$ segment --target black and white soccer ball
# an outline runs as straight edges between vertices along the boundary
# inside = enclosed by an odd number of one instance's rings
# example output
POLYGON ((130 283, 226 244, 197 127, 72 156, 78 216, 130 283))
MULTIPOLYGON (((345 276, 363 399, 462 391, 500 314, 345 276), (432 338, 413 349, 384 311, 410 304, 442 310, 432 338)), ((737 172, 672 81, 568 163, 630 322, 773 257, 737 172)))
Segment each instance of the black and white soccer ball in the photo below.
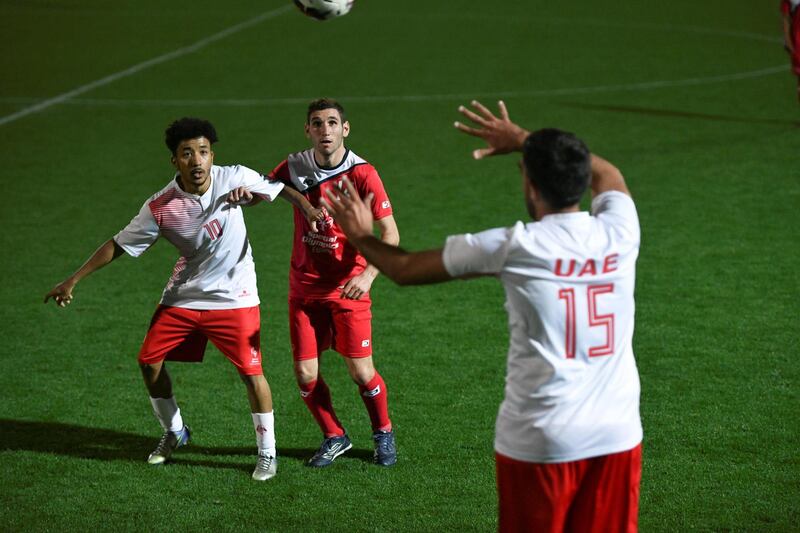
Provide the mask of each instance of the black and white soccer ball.
POLYGON ((354 0, 293 0, 295 5, 307 16, 320 20, 327 20, 339 17, 348 13, 352 8, 354 0))

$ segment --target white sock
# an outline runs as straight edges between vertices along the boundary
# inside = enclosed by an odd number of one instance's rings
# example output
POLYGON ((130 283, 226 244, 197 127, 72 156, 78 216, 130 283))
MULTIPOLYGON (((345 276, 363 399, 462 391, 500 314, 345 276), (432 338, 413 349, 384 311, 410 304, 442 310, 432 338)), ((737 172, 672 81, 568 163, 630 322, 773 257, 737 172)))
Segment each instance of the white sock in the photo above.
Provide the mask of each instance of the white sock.
POLYGON ((252 413, 253 421, 256 433, 258 451, 259 455, 263 455, 276 456, 276 446, 274 430, 274 412, 266 413, 252 413))
POLYGON ((155 414, 161 425, 164 431, 178 432, 182 430, 184 426, 180 411, 173 396, 169 398, 155 398, 149 397, 155 414))

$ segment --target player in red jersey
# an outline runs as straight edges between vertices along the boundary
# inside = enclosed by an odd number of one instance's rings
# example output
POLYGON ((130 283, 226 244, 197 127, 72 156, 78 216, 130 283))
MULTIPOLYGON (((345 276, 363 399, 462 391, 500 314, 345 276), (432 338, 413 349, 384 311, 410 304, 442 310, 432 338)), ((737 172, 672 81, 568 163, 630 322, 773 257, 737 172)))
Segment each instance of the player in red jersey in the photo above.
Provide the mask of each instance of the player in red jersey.
POLYGON ((792 69, 798 80, 797 93, 798 101, 800 101, 800 0, 782 0, 781 5, 781 10, 783 17, 784 39, 784 44, 787 51, 790 55, 792 64, 792 69))
MULTIPOLYGON (((322 352, 331 347, 344 357, 351 377, 357 385, 371 421, 375 451, 374 460, 377 465, 390 466, 396 462, 395 438, 388 410, 386 385, 374 366, 372 352, 370 287, 378 273, 350 243, 337 224, 329 216, 313 229, 299 210, 294 210, 295 231, 290 271, 289 317, 295 374, 302 398, 324 434, 323 443, 307 464, 314 467, 326 467, 353 446, 334 411, 330 391, 321 374, 319 360, 322 352)), ((349 135, 350 125, 340 104, 330 98, 312 101, 308 107, 305 132, 313 147, 290 155, 269 174, 269 178, 299 192, 316 208, 328 190, 340 191, 342 180, 347 177, 361 195, 373 194, 375 198, 372 213, 383 242, 394 245, 399 244, 399 233, 392 214, 392 207, 376 169, 344 145, 344 139, 349 135)), ((240 200, 233 191, 230 201, 240 200)), ((246 200, 250 198, 246 191, 242 191, 246 200)))

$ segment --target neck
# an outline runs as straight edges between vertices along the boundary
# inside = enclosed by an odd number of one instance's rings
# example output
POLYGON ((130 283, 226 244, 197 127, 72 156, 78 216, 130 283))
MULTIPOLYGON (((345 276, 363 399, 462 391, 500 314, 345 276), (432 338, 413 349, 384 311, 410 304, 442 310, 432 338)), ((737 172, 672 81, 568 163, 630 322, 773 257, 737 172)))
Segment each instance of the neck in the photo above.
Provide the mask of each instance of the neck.
POLYGON ((184 192, 200 196, 204 194, 208 190, 211 181, 210 178, 201 184, 197 185, 188 180, 184 180, 183 176, 179 176, 178 181, 178 185, 184 192))
POLYGON ((321 167, 326 168, 330 168, 338 166, 344 158, 346 151, 346 147, 342 146, 330 155, 321 154, 316 150, 314 150, 314 157, 317 164, 321 167))

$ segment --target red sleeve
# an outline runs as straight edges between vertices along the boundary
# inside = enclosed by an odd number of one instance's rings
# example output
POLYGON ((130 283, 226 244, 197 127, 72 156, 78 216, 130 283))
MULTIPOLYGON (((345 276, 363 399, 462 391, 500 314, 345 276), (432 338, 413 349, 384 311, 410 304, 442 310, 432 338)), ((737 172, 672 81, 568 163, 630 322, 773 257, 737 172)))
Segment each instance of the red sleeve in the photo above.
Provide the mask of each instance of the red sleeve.
POLYGON ((280 164, 273 169, 268 175, 268 179, 272 181, 280 181, 286 184, 290 184, 291 180, 291 176, 289 171, 288 160, 283 160, 280 164))
POLYGON ((372 209, 373 216, 375 220, 379 220, 393 214, 391 203, 380 178, 375 168, 368 164, 358 167, 358 179, 355 184, 360 196, 363 198, 371 192, 374 194, 372 209))
POLYGON ((787 0, 782 0, 780 8, 782 13, 787 16, 790 15, 791 10, 789 1, 787 0))

